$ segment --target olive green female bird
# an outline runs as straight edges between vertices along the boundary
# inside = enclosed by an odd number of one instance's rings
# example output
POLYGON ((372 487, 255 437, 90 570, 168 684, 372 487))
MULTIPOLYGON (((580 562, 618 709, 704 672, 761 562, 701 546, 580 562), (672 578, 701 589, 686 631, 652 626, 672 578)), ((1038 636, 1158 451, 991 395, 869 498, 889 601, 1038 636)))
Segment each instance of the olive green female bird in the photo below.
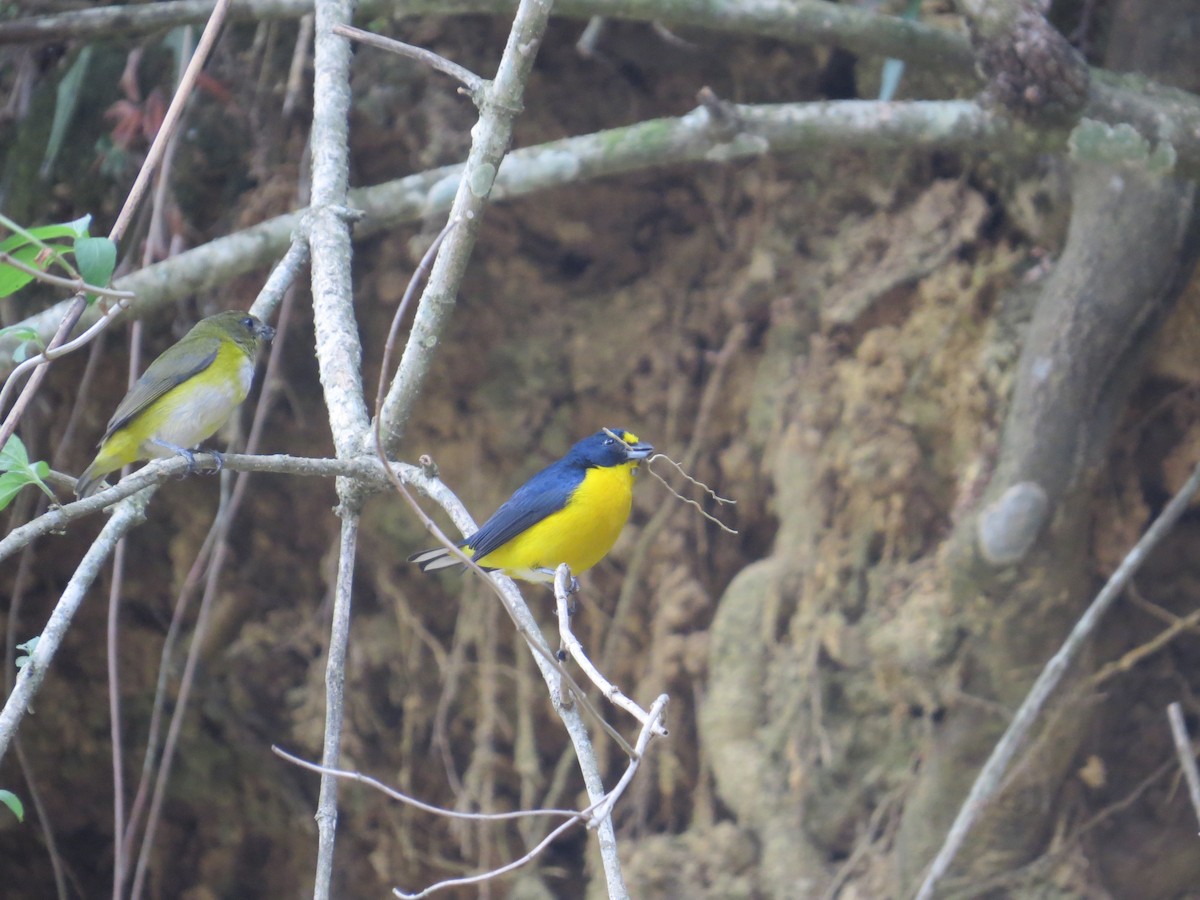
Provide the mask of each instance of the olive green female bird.
POLYGON ((247 312, 227 311, 202 319, 179 341, 154 360, 123 399, 110 420, 96 456, 76 483, 75 494, 82 498, 96 491, 106 475, 134 461, 182 455, 194 466, 193 449, 221 428, 249 393, 255 367, 255 354, 262 341, 272 340, 275 330, 247 312))

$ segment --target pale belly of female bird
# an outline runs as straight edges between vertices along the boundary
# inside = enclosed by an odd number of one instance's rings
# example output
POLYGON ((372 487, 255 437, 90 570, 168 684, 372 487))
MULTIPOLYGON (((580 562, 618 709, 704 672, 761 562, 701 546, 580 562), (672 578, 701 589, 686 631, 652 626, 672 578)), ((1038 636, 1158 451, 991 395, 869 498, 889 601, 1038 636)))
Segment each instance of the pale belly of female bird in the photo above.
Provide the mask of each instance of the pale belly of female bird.
POLYGON ((254 367, 252 361, 247 360, 239 367, 238 378, 221 384, 196 386, 187 384, 168 393, 155 411, 156 422, 152 423, 149 431, 157 441, 144 441, 139 449, 146 458, 170 457, 176 452, 165 445, 187 449, 195 447, 213 435, 228 419, 231 413, 247 396, 253 379, 254 367), (172 402, 173 396, 177 391, 181 395, 176 402, 172 402))

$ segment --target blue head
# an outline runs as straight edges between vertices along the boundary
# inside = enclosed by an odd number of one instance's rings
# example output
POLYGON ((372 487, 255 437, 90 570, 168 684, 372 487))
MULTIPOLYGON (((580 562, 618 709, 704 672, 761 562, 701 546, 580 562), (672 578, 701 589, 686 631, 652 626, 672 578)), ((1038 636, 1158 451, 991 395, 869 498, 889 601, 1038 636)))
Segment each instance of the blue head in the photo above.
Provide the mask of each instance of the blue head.
POLYGON ((640 442, 635 434, 620 428, 607 428, 579 441, 568 451, 567 458, 586 467, 610 467, 640 460, 650 456, 655 450, 649 443, 640 442))

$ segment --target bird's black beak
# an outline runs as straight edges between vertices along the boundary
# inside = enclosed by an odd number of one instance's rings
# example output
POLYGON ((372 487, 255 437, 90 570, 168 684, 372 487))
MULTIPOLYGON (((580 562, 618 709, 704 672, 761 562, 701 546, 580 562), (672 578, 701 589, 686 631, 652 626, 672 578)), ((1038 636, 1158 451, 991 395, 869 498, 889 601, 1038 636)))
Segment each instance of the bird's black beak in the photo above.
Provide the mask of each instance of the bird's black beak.
POLYGON ((654 447, 650 444, 643 441, 628 445, 626 452, 626 457, 630 460, 639 460, 647 458, 654 452, 654 447))

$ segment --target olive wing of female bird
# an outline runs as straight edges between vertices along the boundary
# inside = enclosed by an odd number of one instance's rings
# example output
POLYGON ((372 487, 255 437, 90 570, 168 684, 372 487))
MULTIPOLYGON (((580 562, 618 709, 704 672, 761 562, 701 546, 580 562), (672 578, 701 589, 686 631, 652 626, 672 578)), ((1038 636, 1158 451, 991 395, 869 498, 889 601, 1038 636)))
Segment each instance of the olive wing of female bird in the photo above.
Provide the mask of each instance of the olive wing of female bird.
POLYGON ((128 424, 153 403, 174 388, 204 371, 215 361, 222 344, 217 336, 195 337, 181 352, 170 357, 160 356, 152 362, 119 404, 108 424, 101 443, 115 432, 128 424))

